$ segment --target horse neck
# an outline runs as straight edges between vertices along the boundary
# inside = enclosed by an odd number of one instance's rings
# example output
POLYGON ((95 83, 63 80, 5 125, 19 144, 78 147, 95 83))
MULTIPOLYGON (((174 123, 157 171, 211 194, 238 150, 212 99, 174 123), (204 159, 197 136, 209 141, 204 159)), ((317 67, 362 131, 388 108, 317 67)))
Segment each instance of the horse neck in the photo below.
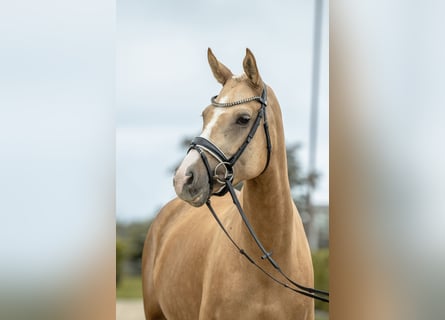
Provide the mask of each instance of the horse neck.
MULTIPOLYGON (((248 218, 259 238, 267 250, 272 250, 275 255, 287 254, 287 251, 292 250, 291 246, 295 223, 294 209, 288 179, 286 152, 284 140, 284 134, 279 109, 277 106, 279 114, 275 118, 274 132, 271 131, 272 143, 272 150, 270 162, 268 168, 259 176, 251 180, 246 181, 243 188, 243 208, 248 218)), ((247 239, 250 237, 244 227, 243 232, 247 243, 253 243, 247 239)))

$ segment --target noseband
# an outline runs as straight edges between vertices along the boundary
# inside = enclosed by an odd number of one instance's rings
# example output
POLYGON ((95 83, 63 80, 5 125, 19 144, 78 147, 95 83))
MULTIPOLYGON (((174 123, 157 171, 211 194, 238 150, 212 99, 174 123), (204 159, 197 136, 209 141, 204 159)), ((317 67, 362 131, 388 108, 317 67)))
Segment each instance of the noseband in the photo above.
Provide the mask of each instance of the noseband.
POLYGON ((270 162, 271 146, 270 138, 266 114, 267 98, 267 90, 265 85, 264 87, 261 96, 255 96, 237 101, 226 103, 219 103, 215 101, 217 96, 211 97, 211 102, 214 107, 222 108, 226 108, 254 101, 259 101, 261 106, 254 123, 242 145, 239 148, 230 158, 226 156, 222 150, 211 141, 203 137, 199 136, 194 138, 191 143, 188 152, 192 149, 198 151, 205 165, 208 174, 209 186, 210 190, 209 197, 212 195, 221 196, 228 192, 227 182, 232 182, 234 177, 234 172, 233 168, 236 162, 241 156, 254 136, 259 126, 262 118, 264 119, 263 124, 266 138, 267 148, 267 161, 265 167, 262 172, 266 170, 270 162), (218 163, 213 171, 213 173, 206 155, 204 151, 205 151, 217 160, 218 163), (215 180, 223 185, 217 192, 213 192, 213 181, 215 180), (218 168, 222 166, 225 170, 224 175, 224 180, 220 179, 217 173, 218 168))

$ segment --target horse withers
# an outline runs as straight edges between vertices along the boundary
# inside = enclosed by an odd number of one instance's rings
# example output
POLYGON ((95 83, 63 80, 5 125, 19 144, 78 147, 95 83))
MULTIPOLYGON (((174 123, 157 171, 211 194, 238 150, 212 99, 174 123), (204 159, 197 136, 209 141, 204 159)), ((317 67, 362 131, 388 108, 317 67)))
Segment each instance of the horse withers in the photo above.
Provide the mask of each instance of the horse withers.
POLYGON ((163 207, 150 227, 144 246, 142 271, 144 306, 146 319, 192 320, 201 319, 314 319, 314 302, 310 297, 296 294, 273 281, 240 254, 220 227, 205 204, 211 205, 227 232, 241 249, 248 253, 264 271, 278 278, 281 276, 265 256, 246 226, 239 212, 243 211, 257 237, 286 275, 307 287, 313 287, 313 270, 309 246, 300 217, 291 196, 288 178, 285 142, 280 106, 271 88, 265 84, 259 74, 255 58, 248 48, 243 63, 244 74, 236 76, 214 56, 209 48, 208 59, 213 75, 222 86, 222 90, 202 112, 203 128, 201 135, 193 140, 191 148, 175 173, 174 184, 177 197, 163 207), (227 190, 228 184, 235 185, 240 182, 244 182, 242 190, 232 195, 239 200, 239 210, 227 190))

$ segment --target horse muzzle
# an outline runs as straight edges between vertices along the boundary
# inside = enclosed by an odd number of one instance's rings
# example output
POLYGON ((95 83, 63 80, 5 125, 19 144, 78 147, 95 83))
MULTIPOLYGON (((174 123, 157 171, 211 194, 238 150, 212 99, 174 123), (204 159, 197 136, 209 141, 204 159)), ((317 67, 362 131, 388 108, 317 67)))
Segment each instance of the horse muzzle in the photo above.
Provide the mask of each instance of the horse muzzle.
POLYGON ((174 175, 173 182, 175 190, 178 197, 193 206, 198 207, 202 206, 208 199, 211 191, 209 187, 208 175, 205 167, 201 160, 199 153, 195 150, 191 150, 184 159, 174 175))

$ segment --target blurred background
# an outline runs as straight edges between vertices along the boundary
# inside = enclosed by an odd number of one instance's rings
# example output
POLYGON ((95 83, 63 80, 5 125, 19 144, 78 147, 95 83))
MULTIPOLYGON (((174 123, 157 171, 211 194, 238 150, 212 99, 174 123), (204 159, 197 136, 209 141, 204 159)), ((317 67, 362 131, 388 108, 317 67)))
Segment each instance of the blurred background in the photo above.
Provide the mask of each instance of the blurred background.
POLYGON ((236 74, 242 74, 242 62, 247 46, 254 52, 262 79, 274 89, 282 108, 288 154, 289 177, 294 198, 304 222, 317 265, 319 260, 324 270, 319 274, 327 290, 329 203, 328 70, 328 5, 326 1, 195 1, 191 2, 126 0, 117 2, 116 91, 116 208, 117 230, 117 281, 118 315, 124 303, 136 303, 119 299, 140 298, 140 275, 141 253, 148 227, 160 208, 175 196, 172 184, 173 171, 185 155, 189 141, 200 132, 202 125, 201 112, 210 103, 210 97, 217 94, 221 87, 213 77, 207 62, 207 48, 211 47, 218 59, 236 74))
POLYGON ((114 4, 106 0, 77 2, 45 0, 37 2, 21 0, 12 2, 0 1, 0 248, 0 319, 111 319, 114 315, 114 309, 103 307, 110 303, 114 306, 115 227, 114 210, 114 112, 113 108, 114 84, 114 4))

